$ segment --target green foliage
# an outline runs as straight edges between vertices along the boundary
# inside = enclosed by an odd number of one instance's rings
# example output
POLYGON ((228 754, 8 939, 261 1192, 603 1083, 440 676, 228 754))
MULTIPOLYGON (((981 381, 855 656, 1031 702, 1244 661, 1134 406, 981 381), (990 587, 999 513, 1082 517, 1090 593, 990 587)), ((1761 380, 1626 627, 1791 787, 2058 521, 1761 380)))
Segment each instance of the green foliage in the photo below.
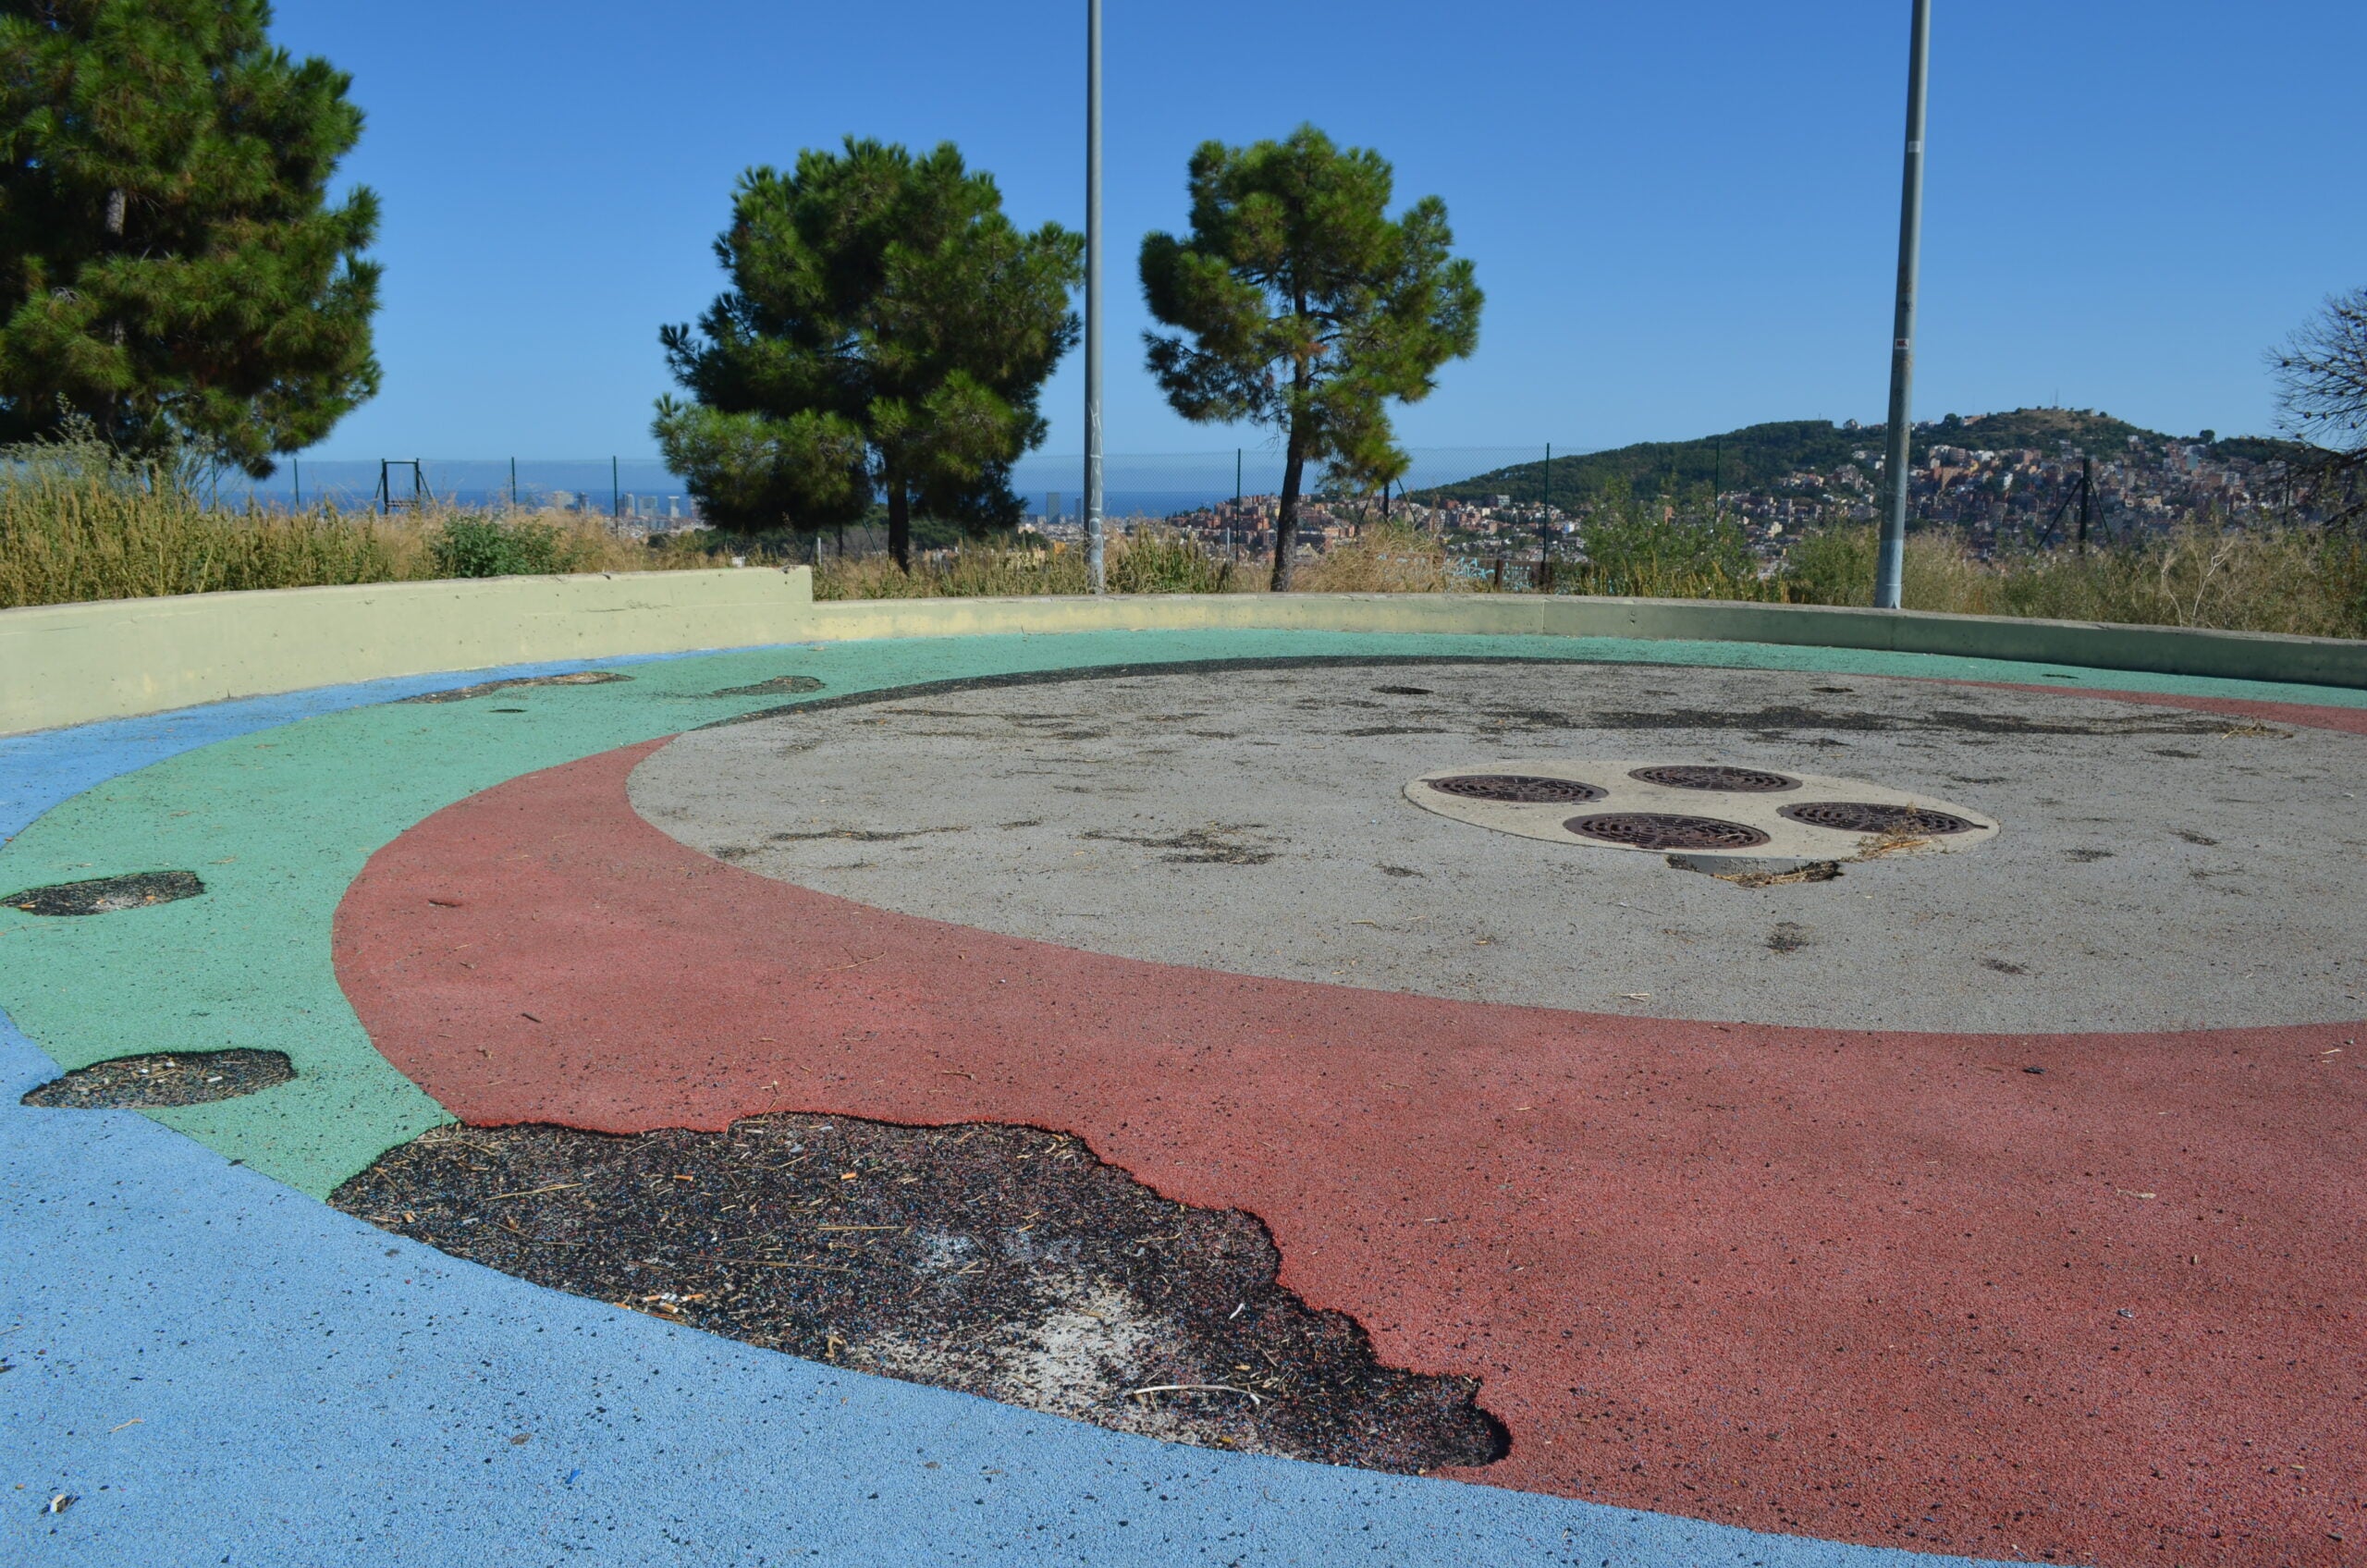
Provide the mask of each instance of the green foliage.
POLYGON ((768 166, 750 169, 736 186, 732 225, 715 246, 732 284, 693 329, 670 325, 660 333, 673 374, 693 400, 660 399, 654 430, 670 467, 685 476, 706 518, 731 531, 814 530, 859 521, 884 495, 892 553, 908 565, 913 510, 979 531, 1014 524, 1022 508, 1009 484, 1011 465, 1046 434, 1038 402, 1042 384, 1078 334, 1067 296, 1082 276, 1082 239, 1052 224, 1024 235, 1006 217, 992 177, 969 171, 950 143, 919 158, 901 147, 849 138, 842 153, 807 150, 788 177, 768 166))
POLYGON ((1793 602, 1835 606, 1871 605, 1879 538, 1874 528, 1850 526, 1825 529, 1804 534, 1791 544, 1783 564, 1783 578, 1793 602))
POLYGON ((1181 238, 1155 231, 1142 242, 1139 271, 1151 314, 1174 332, 1146 334, 1148 364, 1173 409, 1192 421, 1258 421, 1284 433, 1285 468, 1276 531, 1275 589, 1289 588, 1298 506, 1306 461, 1325 463, 1335 486, 1367 489, 1404 474, 1410 459, 1395 446, 1386 400, 1417 401, 1433 390, 1437 369, 1475 350, 1482 300, 1470 261, 1453 258, 1445 206, 1436 196, 1420 199, 1393 222, 1386 214, 1394 181, 1390 165, 1371 150, 1339 148, 1311 125, 1286 139, 1239 148, 1205 142, 1190 160, 1191 232, 1181 238))
POLYGON ((377 226, 375 196, 359 188, 332 208, 325 194, 338 160, 358 141, 362 116, 346 98, 350 80, 316 57, 298 63, 266 41, 270 11, 264 0, 0 0, 0 441, 47 437, 78 414, 119 451, 153 455, 183 447, 260 477, 273 472, 272 455, 312 446, 378 386, 371 334, 380 269, 362 258, 377 226))
POLYGON ((548 524, 510 521, 489 516, 460 515, 445 520, 429 537, 428 546, 436 577, 471 578, 561 573, 574 569, 577 551, 560 529, 548 524))
POLYGON ((1665 584, 1699 577, 1740 582, 1756 578, 1757 567, 1747 534, 1737 521, 1713 514, 1633 501, 1602 507, 1584 524, 1582 542, 1588 559, 1584 573, 1588 592, 1655 597, 1665 584))

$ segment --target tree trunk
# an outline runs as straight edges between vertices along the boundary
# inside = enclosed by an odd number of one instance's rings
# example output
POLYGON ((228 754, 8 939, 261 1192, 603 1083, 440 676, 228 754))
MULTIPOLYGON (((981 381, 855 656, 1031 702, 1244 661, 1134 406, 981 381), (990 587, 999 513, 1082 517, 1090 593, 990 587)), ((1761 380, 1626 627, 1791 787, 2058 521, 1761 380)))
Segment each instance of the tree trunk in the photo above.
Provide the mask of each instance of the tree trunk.
POLYGON ((911 570, 910 524, 910 502, 909 492, 901 478, 890 477, 888 486, 889 541, 889 551, 898 568, 908 574, 911 570))
POLYGON ((1286 443, 1286 461, 1275 527, 1275 552, 1270 585, 1274 593, 1291 592, 1296 536, 1298 506, 1306 458, 1304 441, 1294 424, 1286 443))

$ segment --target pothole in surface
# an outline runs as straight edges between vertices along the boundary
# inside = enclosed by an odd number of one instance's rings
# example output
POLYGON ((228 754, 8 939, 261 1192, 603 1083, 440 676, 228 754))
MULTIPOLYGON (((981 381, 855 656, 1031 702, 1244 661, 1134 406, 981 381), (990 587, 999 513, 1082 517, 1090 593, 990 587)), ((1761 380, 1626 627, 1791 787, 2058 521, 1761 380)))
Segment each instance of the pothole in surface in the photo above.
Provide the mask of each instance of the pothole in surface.
POLYGON ((505 679, 415 695, 398 700, 406 704, 439 704, 458 702, 523 688, 580 686, 626 682, 634 679, 631 675, 613 671, 583 671, 539 677, 505 679))
POLYGON ((116 913, 200 896, 207 889, 200 877, 191 871, 171 870, 126 875, 27 888, 0 899, 0 904, 30 913, 47 916, 79 916, 116 913))
POLYGON ((243 1048, 216 1051, 153 1054, 110 1060, 74 1070, 23 1095, 20 1104, 51 1109, 156 1109, 210 1103, 252 1094, 289 1081, 296 1075, 288 1055, 277 1051, 243 1048))
POLYGON ((1262 1224, 1244 1212, 1197 1209, 1161 1198, 1068 1136, 999 1123, 918 1129, 843 1118, 782 1114, 743 1120, 720 1134, 670 1129, 621 1137, 546 1125, 437 1129, 387 1154, 332 1194, 336 1207, 450 1253, 531 1280, 762 1346, 1159 1438, 1404 1473, 1490 1463, 1508 1451, 1503 1427, 1477 1405, 1478 1380, 1411 1373, 1380 1364, 1362 1329, 1344 1315, 1314 1310, 1275 1282, 1280 1256, 1262 1224))

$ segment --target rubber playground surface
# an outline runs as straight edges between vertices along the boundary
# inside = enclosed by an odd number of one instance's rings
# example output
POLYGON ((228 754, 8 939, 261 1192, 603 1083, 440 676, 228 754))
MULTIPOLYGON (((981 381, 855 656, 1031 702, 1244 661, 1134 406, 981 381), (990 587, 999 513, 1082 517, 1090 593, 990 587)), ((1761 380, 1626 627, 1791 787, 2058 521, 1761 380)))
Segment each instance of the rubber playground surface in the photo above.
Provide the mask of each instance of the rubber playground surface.
MULTIPOLYGON (((0 1535, 8 1562, 1760 1562, 2344 1563, 2367 1560, 2365 1254, 2366 693, 1907 655, 1613 640, 1232 632, 973 638, 812 645, 580 667, 629 679, 548 684, 549 668, 389 681, 0 741, 0 893, 99 901, 88 915, 0 907, 0 1164, 11 1267, 0 1276, 0 1535), (1143 1399, 1173 1328, 1126 1280, 1098 1277, 1004 1335, 994 1366, 882 1327, 766 1349, 689 1292, 586 1293, 539 1194, 587 1185, 561 1169, 451 1220, 523 1238, 497 1249, 356 1194, 453 1137, 499 1190, 500 1129, 684 1139, 816 1116, 908 1130, 1033 1129, 1067 1138, 1180 1216, 1244 1214, 1271 1241, 1276 1301, 1350 1320, 1377 1366, 1465 1399, 1502 1433, 1497 1456, 1397 1473, 1287 1458, 1251 1378, 1143 1399), (181 1055, 141 1110, 16 1103, 67 1069, 181 1055), (72 887, 167 872, 114 895, 72 887)), ((764 1267, 819 1268, 885 1225, 844 1225, 764 1267)), ((1014 1212, 979 1232, 1063 1290, 1014 1212)), ((913 1277, 949 1300, 977 1265, 949 1253, 913 1277)), ((1205 1261, 1152 1248, 1138 1267, 1188 1281, 1205 1261)))

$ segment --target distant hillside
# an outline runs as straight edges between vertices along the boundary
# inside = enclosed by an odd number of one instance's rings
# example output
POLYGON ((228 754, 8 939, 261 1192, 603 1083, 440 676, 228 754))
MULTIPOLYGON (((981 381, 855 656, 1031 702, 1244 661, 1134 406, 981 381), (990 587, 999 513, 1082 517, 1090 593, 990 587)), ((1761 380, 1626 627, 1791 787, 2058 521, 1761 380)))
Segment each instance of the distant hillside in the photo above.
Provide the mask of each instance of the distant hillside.
MULTIPOLYGON (((1769 423, 1689 441, 1646 443, 1551 461, 1551 496, 1556 504, 1628 494, 1656 496, 1704 490, 1714 484, 1720 491, 1761 490, 1801 470, 1826 473, 1855 460, 1870 475, 1885 442, 1883 425, 1847 427, 1822 421, 1769 423)), ((2098 457, 2127 453, 2131 436, 2152 456, 2178 439, 2089 410, 2027 409, 1918 424, 1911 447, 1918 463, 1933 445, 2004 450, 2033 448, 2052 457, 2064 448, 2098 457)), ((1417 500, 1484 501, 1495 495, 1509 495, 1515 504, 1536 504, 1545 496, 1545 464, 1540 460, 1498 470, 1413 496, 1417 500)), ((2253 458, 2275 455, 2290 446, 2258 436, 2217 442, 2213 450, 2253 458)))

